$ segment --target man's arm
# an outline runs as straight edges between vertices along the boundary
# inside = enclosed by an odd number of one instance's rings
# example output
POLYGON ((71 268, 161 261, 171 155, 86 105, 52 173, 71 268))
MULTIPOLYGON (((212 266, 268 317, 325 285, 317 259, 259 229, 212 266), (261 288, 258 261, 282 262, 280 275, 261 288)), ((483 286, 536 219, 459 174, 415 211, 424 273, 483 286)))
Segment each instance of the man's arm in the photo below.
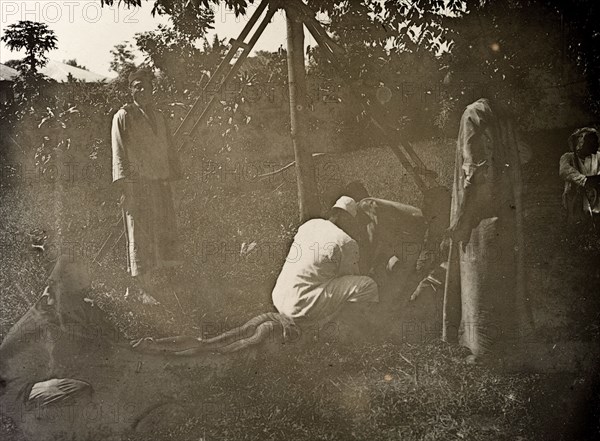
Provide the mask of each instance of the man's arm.
POLYGON ((113 118, 111 134, 112 156, 112 173, 113 183, 129 177, 129 171, 125 139, 126 127, 126 111, 122 109, 115 114, 113 118))
POLYGON ((586 185, 587 178, 576 168, 574 162, 576 158, 574 153, 566 153, 561 156, 559 166, 559 176, 565 181, 571 182, 577 185, 582 187, 586 185))
POLYGON ((111 133, 112 149, 112 168, 113 186, 120 197, 122 206, 130 197, 132 192, 132 168, 128 161, 125 137, 126 131, 126 111, 123 108, 114 115, 113 120, 111 133))
POLYGON ((461 132, 462 140, 461 153, 463 161, 462 165, 463 179, 463 197, 457 218, 453 224, 449 227, 449 232, 453 239, 464 243, 468 242, 471 231, 479 220, 478 212, 479 208, 478 193, 478 189, 485 183, 486 179, 485 172, 489 165, 484 157, 482 145, 482 136, 484 128, 482 126, 483 121, 476 111, 471 115, 465 115, 461 124, 461 132))

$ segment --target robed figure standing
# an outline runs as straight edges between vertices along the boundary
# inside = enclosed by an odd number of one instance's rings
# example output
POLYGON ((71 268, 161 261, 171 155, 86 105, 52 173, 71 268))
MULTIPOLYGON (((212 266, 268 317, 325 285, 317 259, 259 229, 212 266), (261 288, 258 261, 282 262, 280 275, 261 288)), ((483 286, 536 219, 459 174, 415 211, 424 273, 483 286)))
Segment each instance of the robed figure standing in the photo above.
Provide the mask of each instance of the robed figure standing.
POLYGON ((127 104, 114 115, 112 127, 112 172, 114 185, 119 187, 121 195, 127 247, 127 267, 129 274, 137 279, 137 286, 143 299, 151 290, 150 275, 158 269, 171 267, 182 264, 178 246, 175 211, 171 191, 171 182, 181 178, 181 166, 172 142, 170 132, 165 118, 154 106, 152 95, 152 83, 154 76, 150 70, 141 69, 129 75, 129 81, 133 103, 127 104))
POLYGON ((446 341, 459 342, 471 350, 470 361, 502 357, 517 346, 521 334, 529 323, 524 262, 522 211, 522 182, 521 165, 526 159, 525 146, 521 151, 511 119, 505 111, 487 99, 480 99, 466 107, 461 119, 457 146, 449 232, 450 252, 445 287, 443 334, 446 341))

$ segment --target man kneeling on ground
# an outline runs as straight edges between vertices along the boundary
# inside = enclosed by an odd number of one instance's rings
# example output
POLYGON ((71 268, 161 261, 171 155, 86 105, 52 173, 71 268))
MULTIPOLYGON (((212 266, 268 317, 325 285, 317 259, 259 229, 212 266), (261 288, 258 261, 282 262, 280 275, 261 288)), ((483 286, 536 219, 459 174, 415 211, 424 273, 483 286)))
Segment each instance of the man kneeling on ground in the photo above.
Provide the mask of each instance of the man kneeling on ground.
POLYGON ((357 203, 349 196, 341 196, 335 204, 328 219, 313 219, 300 226, 272 294, 273 302, 279 312, 298 320, 320 320, 327 319, 335 315, 345 302, 377 302, 379 298, 378 287, 372 278, 360 275, 359 264, 359 245, 354 238, 357 230, 356 218, 358 210, 357 203))
POLYGON ((358 209, 355 201, 351 197, 341 196, 333 206, 329 219, 312 219, 300 226, 272 293, 273 303, 279 314, 272 313, 262 314, 240 327, 214 338, 206 340, 193 337, 183 336, 160 339, 145 338, 132 343, 135 348, 142 350, 172 352, 183 355, 190 355, 203 351, 232 352, 261 342, 279 328, 284 338, 292 329, 328 323, 347 303, 379 302, 378 286, 372 278, 359 274, 359 245, 353 237, 357 230, 356 218, 358 209))

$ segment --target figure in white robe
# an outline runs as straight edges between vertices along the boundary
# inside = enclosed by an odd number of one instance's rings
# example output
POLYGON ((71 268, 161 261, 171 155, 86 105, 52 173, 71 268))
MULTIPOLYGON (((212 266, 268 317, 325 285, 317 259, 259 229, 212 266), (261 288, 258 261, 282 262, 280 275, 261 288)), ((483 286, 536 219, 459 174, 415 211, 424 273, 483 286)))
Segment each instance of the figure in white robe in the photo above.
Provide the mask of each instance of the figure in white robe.
POLYGON ((469 348, 474 356, 473 360, 501 356, 518 343, 519 335, 527 325, 528 314, 523 249, 521 156, 515 131, 510 117, 487 99, 481 99, 467 106, 461 119, 457 147, 449 233, 451 238, 450 253, 445 289, 443 334, 447 341, 457 341, 469 348))
MULTIPOLYGON (((175 266, 180 263, 174 205, 171 192, 171 182, 181 178, 181 168, 171 141, 169 129, 164 116, 153 107, 151 99, 151 74, 142 70, 131 75, 130 82, 134 102, 123 107, 114 115, 112 127, 112 146, 113 182, 120 187, 126 235, 128 272, 135 277, 144 276, 156 269, 175 266)), ((148 289, 148 284, 146 280, 141 288, 148 289)))

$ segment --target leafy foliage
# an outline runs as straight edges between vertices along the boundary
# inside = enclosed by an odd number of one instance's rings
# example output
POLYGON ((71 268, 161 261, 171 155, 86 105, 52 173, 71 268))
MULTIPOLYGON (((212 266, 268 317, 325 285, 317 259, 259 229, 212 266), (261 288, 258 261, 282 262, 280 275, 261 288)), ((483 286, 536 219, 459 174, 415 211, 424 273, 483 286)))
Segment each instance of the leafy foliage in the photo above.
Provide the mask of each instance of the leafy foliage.
POLYGON ((112 59, 110 63, 110 70, 119 73, 114 83, 124 92, 128 89, 128 75, 136 68, 135 59, 135 55, 133 51, 133 47, 130 42, 126 41, 116 45, 110 52, 112 56, 112 59))
POLYGON ((170 26, 159 25, 157 30, 136 34, 135 39, 138 49, 145 54, 145 63, 158 69, 172 81, 177 90, 182 91, 194 85, 198 86, 219 64, 225 53, 226 47, 223 40, 220 40, 216 34, 210 44, 205 38, 202 47, 197 47, 196 43, 185 34, 170 26))
MULTIPOLYGON (((376 83, 382 72, 394 72, 385 65, 396 55, 406 53, 423 54, 426 65, 430 53, 437 57, 436 70, 451 73, 443 84, 452 89, 438 104, 460 109, 466 96, 473 99, 491 93, 503 100, 516 104, 515 110, 522 113, 523 109, 560 107, 566 109, 561 115, 570 118, 567 124, 579 124, 587 117, 581 112, 589 108, 599 114, 600 80, 600 37, 599 4, 593 0, 580 0, 572 4, 542 0, 502 0, 496 1, 464 0, 361 0, 357 1, 327 0, 308 0, 309 7, 322 13, 328 31, 346 51, 344 81, 355 87, 354 81, 376 83), (590 93, 573 88, 573 84, 587 85, 590 93)), ((241 0, 228 1, 206 0, 155 0, 154 13, 171 14, 175 26, 189 14, 202 16, 203 24, 198 29, 207 29, 211 21, 211 6, 231 7, 238 14, 246 13, 249 2, 241 0)), ((527 125, 552 126, 558 124, 549 113, 537 121, 526 121, 527 125)), ((329 68, 320 56, 318 48, 311 48, 310 58, 324 71, 329 68)), ((424 79, 430 83, 440 77, 435 71, 424 79)), ((142 0, 124 0, 125 4, 139 5, 142 0)))
POLYGON ((84 66, 79 64, 75 58, 73 59, 72 59, 64 61, 65 64, 78 68, 85 70, 90 70, 86 67, 84 66))
MULTIPOLYGON (((342 0, 309 0, 308 5, 314 10, 326 14, 331 21, 330 29, 347 42, 350 33, 355 41, 381 44, 388 40, 392 40, 395 48, 412 49, 423 47, 432 48, 439 44, 439 38, 443 37, 445 29, 442 25, 442 18, 449 14, 458 14, 466 8, 463 0, 453 0, 445 2, 441 0, 384 1, 372 0, 347 1, 342 0)), ((213 8, 217 6, 229 8, 237 15, 245 15, 249 5, 254 4, 254 0, 154 0, 153 14, 164 14, 169 15, 177 31, 193 37, 201 36, 206 30, 211 28, 214 19, 213 8)), ((126 6, 141 6, 142 0, 121 0, 126 6)), ((112 5, 115 0, 101 0, 104 5, 112 5)))
POLYGON ((120 74, 125 70, 130 68, 135 65, 134 60, 135 60, 135 56, 133 52, 133 48, 130 43, 126 41, 122 43, 117 44, 110 52, 113 57, 113 59, 110 64, 110 70, 111 70, 120 74))
POLYGON ((7 66, 19 70, 17 69, 22 61, 17 59, 11 59, 2 64, 4 64, 7 66))
MULTIPOLYGON (((600 55, 596 48, 589 48, 585 55, 581 53, 580 46, 589 46, 589 41, 597 41, 598 22, 591 24, 584 9, 567 7, 562 4, 541 0, 503 0, 495 2, 467 2, 466 14, 456 17, 448 17, 445 21, 446 25, 453 29, 454 35, 452 50, 445 58, 451 84, 464 93, 465 89, 477 90, 480 95, 491 95, 509 104, 517 114, 536 116, 520 120, 527 127, 550 127, 585 124, 587 117, 582 112, 593 109, 593 98, 586 102, 582 95, 587 95, 586 87, 595 97, 598 83, 597 76, 592 75, 600 55), (584 32, 579 26, 584 25, 584 32)), ((598 8, 585 0, 576 4, 589 4, 591 9, 598 8)))
MULTIPOLYGON (((153 4, 152 15, 168 15, 170 18, 175 31, 184 35, 193 40, 204 36, 207 30, 212 29, 212 24, 214 21, 214 16, 213 7, 221 3, 235 11, 236 15, 245 14, 249 2, 253 4, 253 0, 228 0, 221 2, 218 0, 155 0, 153 4)), ((129 7, 136 7, 141 6, 142 0, 106 0, 101 0, 102 5, 112 5, 115 3, 122 3, 129 7)))
POLYGON ((26 75, 35 75, 40 68, 44 67, 48 60, 46 53, 49 51, 57 48, 57 38, 52 30, 50 30, 46 24, 22 20, 15 24, 8 25, 4 33, 0 39, 12 51, 25 49, 26 55, 22 63, 18 65, 21 72, 26 75))

